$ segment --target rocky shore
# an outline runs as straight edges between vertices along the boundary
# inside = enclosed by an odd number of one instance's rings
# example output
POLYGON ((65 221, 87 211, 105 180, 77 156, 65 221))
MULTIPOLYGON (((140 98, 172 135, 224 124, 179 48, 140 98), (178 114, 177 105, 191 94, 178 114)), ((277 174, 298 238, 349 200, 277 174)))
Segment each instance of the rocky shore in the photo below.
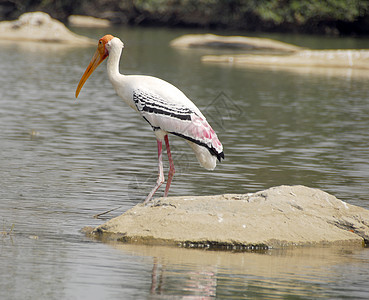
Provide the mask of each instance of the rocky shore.
MULTIPOLYGON (((365 70, 369 68, 369 50, 312 50, 270 39, 240 36, 222 36, 211 34, 187 34, 179 37, 171 41, 170 46, 177 48, 227 49, 241 51, 243 52, 223 55, 203 55, 202 62, 208 63, 226 63, 233 66, 284 67, 297 67, 327 68, 346 69, 365 70)), ((69 30, 64 24, 43 12, 24 13, 17 20, 0 22, 0 37, 3 41, 24 42, 37 42, 67 45, 96 45, 95 41, 86 37, 78 35, 69 30)), ((94 27, 107 28, 112 24, 107 20, 99 19, 87 16, 71 16, 69 20, 71 26, 80 27, 94 27)))

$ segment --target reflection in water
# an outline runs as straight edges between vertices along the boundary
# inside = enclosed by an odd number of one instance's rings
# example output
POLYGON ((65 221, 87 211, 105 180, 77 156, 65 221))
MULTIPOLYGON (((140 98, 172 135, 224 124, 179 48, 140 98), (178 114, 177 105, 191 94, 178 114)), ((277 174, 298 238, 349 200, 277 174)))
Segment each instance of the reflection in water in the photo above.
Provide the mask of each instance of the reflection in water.
POLYGON ((196 267, 197 270, 190 270, 183 272, 183 270, 179 271, 175 271, 169 266, 160 264, 160 259, 153 257, 152 283, 150 291, 150 295, 173 296, 181 295, 186 296, 191 296, 191 298, 201 297, 201 299, 210 299, 216 296, 217 282, 215 267, 211 266, 206 268, 196 267))
MULTIPOLYGON (((111 245, 124 253, 135 256, 153 257, 152 280, 150 290, 150 294, 168 297, 181 296, 188 296, 192 299, 211 299, 212 297, 237 299, 255 297, 267 297, 271 295, 285 297, 289 296, 315 298, 325 298, 340 297, 341 290, 337 291, 333 288, 341 286, 340 277, 350 275, 341 273, 342 266, 349 265, 364 269, 369 267, 368 253, 365 249, 357 248, 332 247, 328 248, 306 248, 275 250, 268 250, 257 253, 240 252, 236 253, 187 249, 179 249, 174 247, 156 246, 129 245, 118 243, 111 245), (333 287, 327 292, 326 285, 333 287)), ((368 287, 356 292, 359 297, 369 292, 368 287)))

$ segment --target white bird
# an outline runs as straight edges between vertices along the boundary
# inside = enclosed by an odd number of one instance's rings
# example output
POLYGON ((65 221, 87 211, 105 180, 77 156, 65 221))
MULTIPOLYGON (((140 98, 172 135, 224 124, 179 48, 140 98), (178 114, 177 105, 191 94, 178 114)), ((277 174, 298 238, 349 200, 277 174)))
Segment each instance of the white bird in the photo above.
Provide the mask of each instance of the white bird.
POLYGON ((97 49, 81 79, 76 90, 75 96, 77 98, 83 85, 96 68, 108 57, 107 66, 107 70, 108 76, 116 92, 129 106, 140 114, 151 126, 156 136, 158 149, 159 173, 156 184, 144 201, 145 206, 150 201, 155 193, 164 182, 164 177, 162 157, 162 142, 165 141, 170 168, 164 195, 166 198, 175 170, 170 149, 168 137, 168 133, 176 135, 185 139, 189 144, 193 150, 201 166, 209 170, 213 170, 216 165, 216 160, 224 159, 223 147, 216 134, 200 111, 192 101, 186 97, 184 93, 171 84, 156 77, 140 75, 123 75, 119 73, 119 62, 124 44, 120 39, 111 35, 106 35, 99 40, 97 49))

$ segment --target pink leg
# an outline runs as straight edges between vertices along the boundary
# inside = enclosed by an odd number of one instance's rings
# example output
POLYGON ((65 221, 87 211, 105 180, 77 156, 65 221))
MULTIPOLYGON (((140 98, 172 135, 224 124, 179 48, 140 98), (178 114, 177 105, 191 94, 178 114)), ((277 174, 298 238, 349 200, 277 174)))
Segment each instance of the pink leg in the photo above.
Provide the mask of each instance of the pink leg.
POLYGON ((167 152, 168 159, 169 161, 170 167, 168 175, 168 178, 164 194, 164 197, 167 197, 172 180, 175 173, 174 163, 173 162, 171 153, 169 144, 168 135, 165 135, 165 141, 167 152))
POLYGON ((158 167, 159 175, 158 173, 158 178, 156 184, 152 190, 146 198, 144 202, 144 205, 146 205, 152 198, 155 193, 164 182, 163 162, 162 161, 162 141, 157 140, 158 152, 158 160, 159 162, 158 167))

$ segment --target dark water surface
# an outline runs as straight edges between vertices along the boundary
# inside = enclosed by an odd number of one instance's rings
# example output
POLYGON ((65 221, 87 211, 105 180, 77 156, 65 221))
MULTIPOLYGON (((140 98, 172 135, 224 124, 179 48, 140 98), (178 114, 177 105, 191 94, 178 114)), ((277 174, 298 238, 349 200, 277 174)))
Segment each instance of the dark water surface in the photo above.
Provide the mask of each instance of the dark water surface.
MULTIPOLYGON (((146 122, 141 119, 116 96, 106 75, 105 63, 95 71, 82 90, 77 101, 74 97, 75 88, 96 47, 75 48, 29 43, 16 44, 0 42, 0 219, 3 232, 0 236, 0 299, 48 299, 181 298, 283 298, 367 298, 369 294, 369 249, 303 249, 292 251, 269 250, 263 253, 229 253, 158 247, 141 247, 125 245, 109 245, 87 239, 79 230, 86 226, 96 226, 105 221, 91 218, 94 214, 122 205, 121 209, 108 216, 115 216, 141 202, 156 180, 157 167, 155 138, 146 122)), ((351 70, 335 70, 235 68, 227 65, 200 64, 201 55, 218 51, 171 49, 168 45, 170 40, 185 32, 180 30, 112 28, 109 32, 120 37, 126 44, 120 71, 129 74, 149 74, 167 80, 179 87, 198 105, 218 133, 225 149, 226 160, 212 172, 200 168, 186 143, 175 137, 171 138, 177 171, 170 195, 198 195, 251 192, 282 184, 301 184, 322 189, 349 203, 369 208, 369 96, 368 74, 351 70)), ((340 47, 369 47, 369 39, 330 38, 278 35, 278 39, 304 46, 319 48, 340 47)), ((100 30, 78 30, 96 39, 108 32, 100 30)))

